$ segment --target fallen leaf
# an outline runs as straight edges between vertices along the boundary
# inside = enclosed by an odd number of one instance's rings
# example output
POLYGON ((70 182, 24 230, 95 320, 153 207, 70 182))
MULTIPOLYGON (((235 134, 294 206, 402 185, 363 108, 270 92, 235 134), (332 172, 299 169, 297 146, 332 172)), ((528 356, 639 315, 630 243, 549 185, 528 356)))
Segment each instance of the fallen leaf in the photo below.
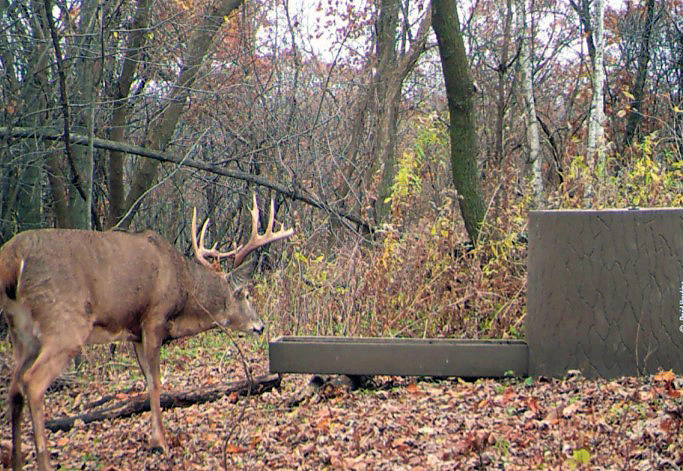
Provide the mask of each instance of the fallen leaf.
POLYGON ((567 418, 571 417, 573 415, 582 408, 582 403, 578 401, 570 404, 563 408, 562 413, 562 417, 567 418))
POLYGON ((246 451, 246 449, 242 447, 236 445, 230 444, 226 444, 225 447, 225 452, 229 454, 241 453, 245 451, 246 451))
POLYGON ((674 374, 672 370, 669 370, 665 371, 661 371, 654 375, 653 378, 655 381, 672 382, 674 381, 676 377, 675 372, 674 374))

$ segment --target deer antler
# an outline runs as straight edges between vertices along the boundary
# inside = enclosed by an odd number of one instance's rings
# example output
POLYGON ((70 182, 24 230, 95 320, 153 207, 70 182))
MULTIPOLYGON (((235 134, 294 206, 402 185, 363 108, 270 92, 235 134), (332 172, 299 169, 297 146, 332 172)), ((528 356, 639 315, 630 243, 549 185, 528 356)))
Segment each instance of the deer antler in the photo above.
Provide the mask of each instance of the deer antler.
POLYGON ((285 229, 282 225, 279 231, 273 232, 274 216, 274 202, 271 198, 269 219, 265 234, 258 234, 259 212, 257 204, 256 194, 254 192, 253 197, 253 206, 251 210, 252 222, 251 236, 247 243, 229 252, 220 252, 216 249, 217 243, 210 249, 204 248, 204 239, 205 231, 209 221, 208 218, 204 223, 200 233, 199 244, 197 243, 196 216, 196 208, 194 208, 192 220, 192 243, 195 255, 199 262, 208 267, 212 267, 210 263, 205 257, 210 256, 218 259, 233 256, 233 268, 238 267, 243 261, 248 254, 257 248, 272 242, 290 237, 294 233, 293 229, 285 229))
POLYGON ((208 217, 202 227, 199 238, 199 245, 197 239, 196 208, 196 206, 193 210, 192 222, 191 226, 192 234, 192 244, 195 256, 200 263, 212 269, 211 263, 204 257, 209 256, 219 259, 234 255, 232 252, 223 253, 216 250, 217 243, 215 243, 211 249, 205 248, 204 243, 205 234, 209 221, 208 217))
POLYGON ((269 219, 266 231, 263 235, 258 234, 259 211, 257 204, 256 194, 254 192, 253 197, 253 206, 251 211, 252 219, 252 227, 250 239, 246 244, 230 252, 230 254, 234 254, 233 268, 238 267, 249 253, 255 249, 262 246, 275 241, 287 238, 293 235, 294 231, 292 228, 285 230, 283 224, 278 232, 273 233, 274 216, 275 216, 273 199, 271 199, 270 206, 270 212, 269 219))

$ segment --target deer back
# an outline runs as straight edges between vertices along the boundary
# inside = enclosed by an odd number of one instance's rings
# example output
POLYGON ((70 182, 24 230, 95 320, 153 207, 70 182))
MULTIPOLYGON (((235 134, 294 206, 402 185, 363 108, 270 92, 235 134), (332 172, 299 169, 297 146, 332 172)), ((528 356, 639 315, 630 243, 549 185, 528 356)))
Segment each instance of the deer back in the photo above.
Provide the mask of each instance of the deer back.
POLYGON ((0 249, 0 279, 5 297, 29 308, 33 316, 42 323, 63 322, 65 315, 83 316, 83 322, 108 331, 113 334, 125 330, 139 336, 139 327, 147 308, 163 299, 175 305, 176 310, 182 309, 186 296, 183 284, 185 278, 183 257, 164 239, 152 232, 133 234, 122 232, 99 232, 76 230, 45 229, 21 232, 0 249))

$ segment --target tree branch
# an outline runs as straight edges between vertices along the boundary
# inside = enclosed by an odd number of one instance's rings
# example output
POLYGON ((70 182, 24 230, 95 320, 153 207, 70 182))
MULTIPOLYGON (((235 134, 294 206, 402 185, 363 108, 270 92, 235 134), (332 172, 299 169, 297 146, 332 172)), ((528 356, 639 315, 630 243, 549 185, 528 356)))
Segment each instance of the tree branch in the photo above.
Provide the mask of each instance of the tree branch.
MULTIPOLYGON (((125 143, 98 138, 92 138, 93 145, 97 148, 123 152, 137 155, 162 162, 166 162, 189 167, 219 175, 250 182, 279 192, 293 200, 299 200, 319 209, 327 211, 358 226, 367 232, 372 232, 374 228, 369 223, 354 215, 333 207, 308 194, 294 188, 288 188, 280 184, 258 176, 239 171, 226 169, 214 164, 187 159, 167 153, 125 143)), ((16 127, 0 127, 0 136, 12 138, 38 138, 55 141, 63 139, 64 135, 56 131, 45 129, 41 130, 32 128, 16 127)), ((71 133, 69 137, 71 142, 77 144, 87 144, 90 139, 86 136, 71 133)))

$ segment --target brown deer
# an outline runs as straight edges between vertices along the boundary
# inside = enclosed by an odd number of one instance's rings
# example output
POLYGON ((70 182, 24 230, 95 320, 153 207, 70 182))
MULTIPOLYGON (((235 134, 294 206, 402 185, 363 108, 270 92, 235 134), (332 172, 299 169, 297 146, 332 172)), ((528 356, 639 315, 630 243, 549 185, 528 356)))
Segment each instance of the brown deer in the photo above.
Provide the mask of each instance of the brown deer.
POLYGON ((255 194, 253 200, 251 237, 245 245, 226 253, 204 247, 204 236, 208 221, 204 222, 197 245, 196 208, 192 218, 192 243, 196 260, 186 258, 156 232, 130 233, 56 229, 28 230, 17 235, 0 248, 0 306, 8 321, 15 363, 8 394, 9 414, 12 430, 12 450, 13 470, 22 469, 21 420, 24 398, 28 401, 32 422, 39 471, 51 469, 45 435, 43 398, 48 386, 83 345, 123 340, 132 341, 137 359, 148 386, 151 411, 151 435, 149 441, 152 450, 167 451, 160 409, 160 346, 166 341, 199 333, 220 325, 241 331, 262 333, 263 325, 251 305, 247 290, 241 287, 235 289, 230 274, 216 272, 206 257, 220 258, 233 257, 233 267, 237 267, 252 250, 274 241, 290 237, 294 230, 273 231, 274 214, 272 201, 267 229, 263 235, 258 234, 259 214, 255 194))

